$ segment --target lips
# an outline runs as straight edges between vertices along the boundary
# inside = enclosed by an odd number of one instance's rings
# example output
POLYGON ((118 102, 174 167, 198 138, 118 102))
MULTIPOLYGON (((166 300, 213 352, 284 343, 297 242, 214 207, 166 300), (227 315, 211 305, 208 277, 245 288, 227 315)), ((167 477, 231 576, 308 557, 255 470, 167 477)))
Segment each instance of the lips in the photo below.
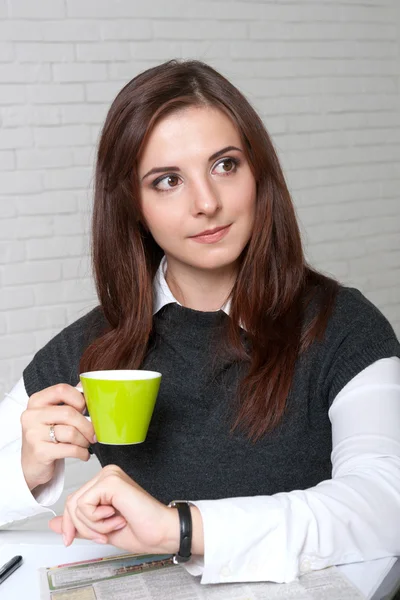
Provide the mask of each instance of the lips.
POLYGON ((197 237, 202 237, 215 234, 220 231, 230 226, 229 225, 225 226, 217 227, 213 229, 206 230, 200 233, 190 237, 194 238, 197 237))
POLYGON ((228 226, 217 227, 213 229, 207 230, 190 238, 195 242, 203 244, 213 244, 218 242, 222 240, 228 233, 232 224, 226 225, 228 226))

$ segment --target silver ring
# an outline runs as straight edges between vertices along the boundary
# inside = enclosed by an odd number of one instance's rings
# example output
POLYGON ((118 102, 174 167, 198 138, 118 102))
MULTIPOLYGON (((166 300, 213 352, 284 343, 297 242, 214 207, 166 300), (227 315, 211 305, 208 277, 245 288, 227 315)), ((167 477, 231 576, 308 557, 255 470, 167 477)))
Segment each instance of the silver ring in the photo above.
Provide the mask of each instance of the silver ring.
POLYGON ((59 443, 55 435, 54 425, 50 425, 50 429, 49 434, 51 441, 55 443, 59 443))

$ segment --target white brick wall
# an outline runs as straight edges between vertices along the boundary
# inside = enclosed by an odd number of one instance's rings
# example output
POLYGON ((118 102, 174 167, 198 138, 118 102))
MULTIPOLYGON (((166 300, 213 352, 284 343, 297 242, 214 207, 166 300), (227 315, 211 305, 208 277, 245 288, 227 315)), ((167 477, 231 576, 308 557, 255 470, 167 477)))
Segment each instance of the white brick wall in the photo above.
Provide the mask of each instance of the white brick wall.
MULTIPOLYGON (((140 71, 172 57, 193 57, 208 61, 239 86, 258 109, 275 141, 298 211, 309 257, 318 267, 359 288, 382 309, 400 335, 400 100, 400 3, 396 0, 230 0, 220 1, 154 0, 150 3, 127 0, 0 0, 0 397, 16 381, 36 350, 58 331, 96 304, 87 256, 91 193, 95 146, 108 106, 122 86, 140 71)), ((83 481, 98 465, 92 461, 81 471, 72 460, 69 467, 67 488, 83 481)))

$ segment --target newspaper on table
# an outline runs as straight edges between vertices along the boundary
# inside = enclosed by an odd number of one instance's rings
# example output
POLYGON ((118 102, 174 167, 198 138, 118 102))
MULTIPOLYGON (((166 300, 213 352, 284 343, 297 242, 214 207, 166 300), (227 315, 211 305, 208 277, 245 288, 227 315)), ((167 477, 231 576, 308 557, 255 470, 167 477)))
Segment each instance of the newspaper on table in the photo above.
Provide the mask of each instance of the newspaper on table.
POLYGON ((364 596, 334 567, 305 574, 299 580, 285 584, 263 582, 202 585, 199 577, 193 577, 181 566, 173 564, 171 555, 146 555, 125 554, 39 569, 40 579, 41 600, 214 600, 274 600, 364 600, 364 596))

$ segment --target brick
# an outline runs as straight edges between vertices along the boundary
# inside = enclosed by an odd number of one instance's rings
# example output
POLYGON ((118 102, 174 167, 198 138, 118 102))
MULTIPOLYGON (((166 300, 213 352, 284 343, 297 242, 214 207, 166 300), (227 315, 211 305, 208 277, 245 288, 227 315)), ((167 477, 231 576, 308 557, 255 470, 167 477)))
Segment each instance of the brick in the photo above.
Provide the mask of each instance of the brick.
POLYGON ((148 69, 159 65, 161 61, 158 59, 144 59, 142 60, 136 59, 124 63, 120 62, 114 63, 116 64, 110 63, 108 66, 108 76, 109 80, 120 80, 120 86, 118 91, 137 75, 148 69))
MULTIPOLYGON (((113 19, 133 17, 139 19, 154 16, 155 10, 158 17, 180 17, 185 13, 185 9, 189 8, 186 2, 178 0, 167 5, 159 1, 155 4, 132 2, 129 0, 121 0, 117 3, 107 0, 86 0, 82 2, 78 0, 67 0, 67 13, 68 17, 80 17, 98 19, 110 18, 113 19)), ((206 4, 203 8, 211 10, 211 4, 206 4)))
MULTIPOLYGON (((55 238, 27 240, 26 244, 27 252, 27 258, 30 260, 53 258, 59 258, 73 256, 80 256, 85 249, 87 243, 82 236, 71 236, 73 235, 60 238, 55 238)), ((61 266, 59 263, 58 265, 59 269, 61 266)))
POLYGON ((359 284, 363 286, 363 289, 368 290, 387 288, 398 285, 398 283, 400 280, 400 269, 395 269, 388 271, 381 271, 374 273, 367 273, 362 277, 358 277, 359 284))
POLYGON ((21 41, 24 42, 32 40, 33 41, 39 41, 43 39, 43 35, 41 29, 41 23, 39 22, 24 20, 19 21, 15 19, 5 19, 0 21, 0 39, 15 42, 21 41))
POLYGON ((378 289, 369 291, 368 295, 372 302, 378 305, 384 306, 393 305, 398 305, 400 297, 400 286, 398 283, 395 287, 382 288, 378 289))
POLYGON ((68 167, 70 168, 48 170, 43 177, 44 188, 49 189, 64 190, 85 188, 89 185, 89 180, 92 174, 92 169, 85 167, 68 167))
POLYGON ((95 307, 99 305, 97 298, 93 292, 90 299, 85 300, 81 301, 73 302, 68 303, 67 310, 67 316, 68 322, 73 322, 86 314, 95 307))
POLYGON ((379 217, 383 215, 398 215, 399 202, 397 198, 378 200, 376 198, 372 200, 355 201, 348 203, 322 204, 316 207, 307 206, 299 209, 298 214, 303 223, 308 227, 312 225, 324 225, 325 223, 340 222, 353 219, 358 220, 364 217, 379 217))
POLYGON ((86 100, 91 103, 95 103, 97 102, 110 104, 125 84, 126 82, 120 79, 121 75, 115 75, 114 68, 119 66, 124 67, 124 70, 128 70, 130 74, 130 78, 133 78, 137 73, 132 71, 132 67, 128 67, 123 63, 119 64, 111 65, 110 76, 112 78, 117 78, 121 80, 117 82, 88 83, 85 85, 86 93, 86 100))
POLYGON ((35 125, 52 125, 61 123, 59 107, 53 106, 27 106, 11 106, 0 108, 0 113, 3 128, 14 127, 19 127, 35 125))
POLYGON ((43 21, 41 24, 42 39, 48 41, 60 42, 71 41, 92 41, 102 39, 98 23, 92 19, 88 20, 74 19, 67 19, 65 20, 43 21))
POLYGON ((61 276, 61 266, 58 261, 35 261, 22 264, 14 265, 12 269, 6 270, 3 277, 3 284, 6 286, 24 285, 32 283, 35 284, 34 288, 36 288, 36 284, 43 285, 43 282, 50 282, 59 281, 61 276))
POLYGON ((15 156, 14 152, 10 151, 0 151, 0 171, 6 170, 10 170, 15 168, 15 156))
POLYGON ((10 84, 0 84, 0 105, 17 104, 23 104, 26 100, 26 91, 23 85, 14 85, 10 84))
POLYGON ((25 171, 23 175, 15 171, 10 172, 3 172, 1 178, 1 189, 2 193, 7 194, 34 193, 43 189, 42 181, 42 177, 40 173, 32 171, 25 171))
POLYGON ((103 41, 99 43, 79 43, 76 45, 77 59, 79 61, 96 62, 119 61, 124 61, 130 59, 129 44, 125 42, 107 42, 103 41))
POLYGON ((389 162, 393 162, 400 161, 400 146, 392 145, 386 146, 366 146, 354 148, 350 147, 335 148, 306 150, 292 152, 288 151, 284 153, 284 160, 286 167, 293 169, 301 169, 309 167, 310 164, 315 168, 321 166, 349 165, 353 163, 362 164, 360 163, 389 162))
POLYGON ((70 62, 74 60, 74 48, 72 44, 60 43, 38 42, 32 42, 30 43, 20 43, 16 45, 16 57, 19 62, 70 62))
POLYGON ((88 146, 86 147, 80 147, 73 149, 73 164, 83 166, 91 166, 93 169, 96 158, 96 149, 92 146, 88 146))
POLYGON ((91 270, 90 259, 88 255, 84 256, 71 258, 64 258, 62 262, 62 280, 73 279, 87 279, 91 277, 91 270))
POLYGON ((34 128, 34 137, 35 145, 42 147, 87 145, 90 141, 90 128, 86 125, 64 125, 66 126, 52 127, 48 127, 34 128))
POLYGON ((74 214, 56 215, 54 218, 54 232, 55 236, 67 236, 81 234, 88 234, 90 227, 90 220, 86 213, 76 213, 74 214))
POLYGON ((34 337, 32 333, 24 333, 20 334, 6 335, 2 337, 2 342, 0 345, 0 359, 13 359, 22 355, 22 354, 33 353, 35 348, 34 337))
POLYGON ((7 242, 0 240, 0 264, 10 264, 23 261, 26 257, 25 246, 19 242, 7 241, 7 242))
POLYGON ((152 28, 152 24, 150 20, 126 19, 122 20, 110 19, 109 20, 101 21, 98 26, 100 31, 101 39, 106 40, 123 40, 127 41, 147 39, 151 38, 153 33, 152 28))
POLYGON ((28 286, 20 286, 16 287, 3 287, 0 296, 0 310, 7 310, 11 309, 24 308, 33 306, 34 302, 34 298, 32 289, 28 286))
POLYGON ((400 268, 400 252, 388 252, 386 253, 376 254, 368 256, 368 260, 366 260, 365 256, 360 257, 350 258, 349 263, 350 274, 354 276, 361 276, 371 271, 377 271, 380 269, 396 269, 400 268))
POLYGON ((14 217, 17 213, 15 205, 15 202, 12 202, 11 198, 7 197, 4 197, 0 196, 0 219, 4 219, 12 217, 14 217))
POLYGON ((249 39, 271 40, 275 39, 292 41, 297 40, 303 40, 307 41, 312 40, 331 40, 335 41, 342 40, 361 40, 366 41, 377 40, 384 41, 396 39, 397 32, 395 25, 388 23, 356 23, 358 24, 339 22, 320 22, 316 28, 315 22, 282 22, 260 21, 248 23, 249 39))
POLYGON ((22 128, 2 129, 0 137, 0 149, 9 149, 22 148, 32 146, 33 142, 33 138, 31 130, 27 126, 22 128))
POLYGON ((68 64, 52 64, 54 81, 59 82, 76 82, 99 81, 105 80, 107 76, 106 64, 80 63, 72 63, 68 64))
POLYGON ((21 83, 23 84, 39 82, 46 82, 51 80, 51 72, 49 64, 36 64, 32 65, 13 63, 2 65, 0 63, 0 80, 9 82, 10 83, 21 83))
POLYGON ((31 19, 61 18, 65 17, 65 8, 63 0, 40 0, 40 2, 35 5, 29 2, 29 0, 13 0, 10 4, 10 16, 14 18, 31 19))
POLYGON ((166 61, 166 60, 182 56, 182 43, 178 42, 148 41, 138 41, 130 44, 130 53, 132 58, 143 60, 153 60, 166 61))
POLYGON ((64 149, 53 148, 46 150, 39 149, 31 150, 18 150, 16 154, 17 156, 17 169, 35 169, 44 168, 65 167, 69 167, 73 165, 73 156, 72 149, 64 149))
MULTIPOLYGON (((186 41, 181 42, 181 56, 185 58, 196 58, 199 56, 206 62, 211 62, 222 55, 229 55, 230 49, 229 51, 230 43, 227 41, 208 41, 202 42, 194 41, 192 42, 186 41)), ((237 42, 231 42, 234 44, 237 42)))
POLYGON ((33 216, 19 216, 17 220, 17 235, 18 239, 31 239, 36 240, 39 238, 48 238, 53 235, 53 216, 31 215, 33 216))
POLYGON ((350 58, 353 59, 361 57, 364 59, 369 58, 395 58, 397 51, 396 40, 390 41, 358 41, 348 40, 338 44, 337 41, 318 41, 312 42, 304 41, 270 40, 265 37, 263 41, 248 41, 238 40, 231 44, 230 49, 230 55, 234 58, 264 59, 307 58, 312 59, 316 57, 320 59, 350 58))
POLYGON ((10 62, 14 60, 15 56, 14 45, 10 43, 6 42, 0 42, 0 62, 10 62))
POLYGON ((47 283, 39 283, 34 287, 35 302, 38 304, 46 304, 53 305, 74 302, 83 302, 87 300, 92 302, 95 295, 94 287, 91 279, 82 279, 78 281, 74 280, 69 280, 61 282, 47 283))
POLYGON ((65 325, 66 319, 66 312, 65 308, 59 307, 53 307, 47 306, 42 308, 36 307, 31 307, 27 309, 22 308, 15 310, 9 310, 7 313, 7 327, 8 333, 18 333, 42 330, 52 328, 61 328, 65 325))
POLYGON ((226 40, 247 39, 247 24, 240 22, 204 20, 198 19, 191 21, 187 21, 183 27, 182 21, 176 20, 167 22, 164 20, 153 19, 152 24, 153 32, 155 40, 226 40))
POLYGON ((52 104, 81 102, 84 101, 84 88, 83 84, 70 84, 62 83, 64 84, 57 83, 59 84, 37 85, 30 86, 28 90, 28 96, 29 102, 36 104, 52 104))
POLYGON ((65 106, 60 108, 62 123, 65 124, 79 124, 83 123, 88 124, 98 124, 103 123, 107 114, 110 105, 105 103, 103 104, 91 103, 87 102, 86 104, 77 104, 65 106))
POLYGON ((16 206, 20 215, 51 215, 75 213, 77 209, 77 202, 73 194, 69 191, 57 191, 53 190, 50 192, 43 192, 39 195, 32 195, 25 197, 17 198, 16 202, 16 206))

